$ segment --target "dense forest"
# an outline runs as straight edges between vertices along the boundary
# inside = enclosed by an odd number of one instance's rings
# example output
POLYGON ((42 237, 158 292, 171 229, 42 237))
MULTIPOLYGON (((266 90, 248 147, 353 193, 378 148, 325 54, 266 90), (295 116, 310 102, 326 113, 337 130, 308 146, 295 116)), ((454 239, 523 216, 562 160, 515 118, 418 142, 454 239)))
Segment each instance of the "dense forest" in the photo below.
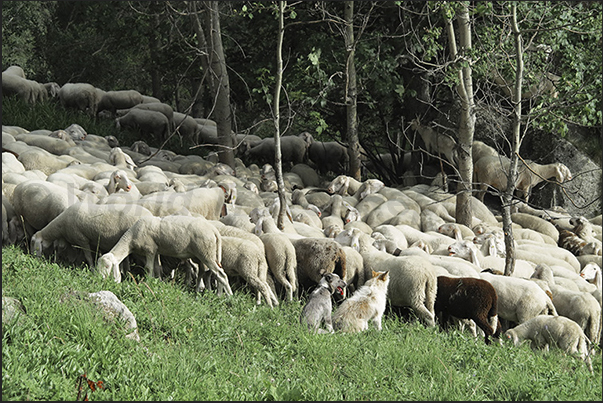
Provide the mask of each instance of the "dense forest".
MULTIPOLYGON (((493 146, 502 154, 513 156, 515 147, 523 157, 536 159, 527 148, 533 144, 532 138, 563 137, 572 140, 572 133, 581 133, 585 152, 600 165, 602 100, 602 4, 598 2, 305 2, 284 2, 282 47, 282 99, 279 105, 281 136, 309 131, 317 140, 359 144, 360 156, 371 162, 372 173, 390 184, 402 184, 404 172, 412 170, 402 156, 422 146, 411 124, 414 119, 456 139, 462 151, 476 138, 493 146)), ((2 6, 2 70, 12 65, 22 66, 28 79, 59 84, 85 82, 105 90, 136 89, 193 116, 217 120, 218 109, 214 61, 216 30, 222 43, 229 104, 228 119, 233 132, 274 136, 273 107, 277 75, 278 2, 108 1, 69 1, 47 2, 3 1, 2 6)), ((463 165, 425 164, 413 152, 412 175, 430 180, 440 170, 463 179, 463 165)))

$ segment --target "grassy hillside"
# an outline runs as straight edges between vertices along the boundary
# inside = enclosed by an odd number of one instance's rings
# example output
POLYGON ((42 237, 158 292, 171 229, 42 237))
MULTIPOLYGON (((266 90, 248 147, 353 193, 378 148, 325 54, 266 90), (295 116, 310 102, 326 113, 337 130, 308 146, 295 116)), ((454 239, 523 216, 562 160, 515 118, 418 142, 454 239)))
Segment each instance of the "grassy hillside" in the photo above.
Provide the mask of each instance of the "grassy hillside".
POLYGON ((526 345, 516 349, 508 344, 486 346, 482 339, 473 339, 470 334, 453 331, 446 333, 388 313, 384 318, 382 331, 370 330, 360 334, 311 335, 297 321, 303 302, 283 303, 274 309, 256 305, 245 287, 236 289, 233 297, 217 296, 212 291, 198 295, 186 289, 178 282, 163 282, 153 279, 131 278, 120 284, 102 279, 85 268, 71 267, 31 256, 16 246, 2 249, 2 294, 21 300, 28 312, 16 323, 3 327, 2 348, 2 400, 74 400, 77 396, 76 381, 84 372, 90 380, 103 382, 105 388, 87 392, 90 400, 572 400, 600 401, 602 396, 601 382, 602 370, 600 350, 593 361, 594 374, 590 374, 581 360, 553 351, 548 354, 532 352, 526 345), (110 289, 130 309, 137 319, 141 343, 125 339, 123 330, 117 325, 108 324, 93 310, 73 299, 63 299, 71 291, 95 292, 110 289))

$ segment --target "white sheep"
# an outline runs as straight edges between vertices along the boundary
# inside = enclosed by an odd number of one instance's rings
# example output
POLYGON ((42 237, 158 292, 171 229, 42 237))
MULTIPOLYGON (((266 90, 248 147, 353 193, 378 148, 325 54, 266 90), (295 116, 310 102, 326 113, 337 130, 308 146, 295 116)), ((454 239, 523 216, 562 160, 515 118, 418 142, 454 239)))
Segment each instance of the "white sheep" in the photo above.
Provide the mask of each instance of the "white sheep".
POLYGON ((292 302, 294 294, 298 292, 297 269, 297 263, 295 249, 290 239, 282 233, 277 232, 271 233, 262 233, 259 237, 263 243, 267 262, 270 271, 275 280, 285 288, 287 300, 292 302))
POLYGON ((555 242, 558 242, 559 236, 559 232, 557 228, 550 222, 539 217, 524 213, 512 213, 511 216, 512 222, 518 224, 523 228, 529 228, 534 230, 542 234, 550 236, 555 242))
POLYGON ((548 255, 557 259, 562 260, 571 266, 576 272, 580 271, 581 267, 580 263, 576 257, 576 256, 566 249, 559 247, 551 245, 533 242, 524 242, 517 245, 516 250, 522 250, 530 252, 535 252, 541 254, 548 255))
POLYGON ((387 224, 383 224, 374 228, 372 236, 376 233, 383 234, 384 238, 392 243, 391 250, 392 251, 388 250, 388 253, 393 253, 397 249, 404 249, 408 248, 408 242, 403 232, 396 227, 392 225, 387 224))
POLYGON ((109 155, 109 163, 118 167, 121 168, 134 170, 137 166, 130 156, 123 151, 120 147, 113 147, 109 155))
POLYGON ((569 354, 575 354, 585 361, 592 373, 592 365, 589 353, 588 340, 582 329, 577 323, 570 319, 562 316, 538 315, 505 332, 504 336, 512 341, 515 346, 519 346, 524 340, 530 340, 532 350, 542 349, 548 352, 550 347, 557 347, 569 354))
POLYGON ((428 152, 434 154, 444 154, 449 163, 453 166, 457 166, 457 144, 455 139, 448 135, 442 133, 438 133, 430 127, 421 124, 418 117, 411 121, 410 128, 417 131, 422 138, 428 152))
POLYGON ((587 254, 602 255, 602 244, 601 240, 596 238, 593 233, 594 228, 592 223, 589 220, 582 216, 578 217, 573 217, 570 219, 570 223, 573 227, 573 232, 578 236, 585 241, 589 243, 594 243, 594 246, 591 251, 587 251, 581 254, 587 254))
POLYGON ((152 216, 151 212, 141 206, 125 204, 111 204, 103 205, 79 202, 70 206, 44 227, 33 235, 30 242, 32 253, 40 256, 57 241, 64 240, 67 244, 81 248, 90 267, 94 267, 94 261, 92 257, 92 253, 109 251, 119 240, 124 233, 141 217, 152 216))
POLYGON ((263 248, 260 250, 254 243, 249 240, 233 236, 222 236, 222 268, 229 277, 240 276, 253 290, 256 294, 257 304, 260 305, 262 296, 266 301, 267 305, 271 307, 279 305, 278 301, 267 283, 267 275, 268 267, 263 248))
POLYGON ((388 299, 391 306, 410 307, 427 326, 435 326, 435 313, 434 308, 437 285, 437 277, 430 262, 418 256, 395 256, 378 250, 372 246, 373 240, 369 235, 359 230, 344 230, 336 236, 335 240, 343 245, 351 246, 359 251, 363 258, 365 273, 370 270, 388 271, 391 278, 388 288, 388 299))
MULTIPOLYGON (((111 272, 118 283, 122 280, 118 267, 121 261, 132 253, 144 256, 146 260, 145 266, 150 277, 160 277, 161 270, 158 266, 159 260, 158 255, 166 255, 183 259, 190 258, 196 259, 206 267, 216 278, 229 296, 233 294, 226 274, 221 266, 222 243, 221 236, 217 229, 203 217, 175 216, 163 217, 142 217, 126 231, 111 250, 100 257, 97 263, 98 271, 104 276, 108 276, 111 272)), ((197 291, 199 291, 201 275, 197 278, 197 291)))
MULTIPOLYGON (((527 203, 532 187, 544 180, 554 177, 560 184, 571 179, 571 173, 567 167, 560 163, 555 163, 543 165, 531 161, 527 161, 527 166, 522 160, 518 164, 518 175, 515 187, 519 197, 527 203)), ((480 191, 477 196, 482 202, 486 190, 489 185, 500 191, 504 191, 507 186, 507 175, 509 171, 510 161, 508 157, 497 155, 499 156, 486 156, 481 158, 474 163, 474 181, 479 184, 480 191)))
POLYGON ((135 202, 150 210, 156 216, 166 216, 181 210, 184 206, 192 213, 197 214, 211 220, 217 220, 226 213, 226 204, 229 200, 225 190, 220 187, 212 188, 197 188, 181 193, 177 193, 171 192, 167 194, 154 193, 140 198, 135 202))
POLYGON ((61 186, 49 182, 37 180, 34 180, 18 184, 13 191, 12 203, 16 213, 23 218, 28 239, 35 232, 42 229, 51 221, 71 205, 81 200, 76 193, 61 186))
POLYGON ((533 317, 543 314, 557 316, 557 312, 550 297, 546 293, 538 284, 527 279, 493 274, 492 273, 482 272, 479 277, 490 282, 496 290, 498 295, 498 314, 500 318, 520 324, 533 317))
POLYGON ((561 286, 554 284, 550 286, 553 296, 553 303, 559 315, 567 317, 578 323, 593 344, 598 344, 601 337, 601 318, 602 312, 600 304, 593 295, 587 292, 575 291, 568 290, 561 286))
MULTIPOLYGON (((448 246, 448 254, 451 256, 456 256, 467 260, 482 269, 490 268, 499 271, 504 272, 505 268, 505 259, 495 255, 484 256, 484 254, 477 248, 476 244, 468 240, 464 240, 462 241, 456 241, 448 246)), ((537 264, 520 259, 516 259, 514 270, 512 276, 517 277, 529 278, 533 272, 534 268, 537 264)))
POLYGON ((602 304, 602 278, 601 269, 599 265, 595 263, 588 263, 581 271, 580 276, 590 283, 595 285, 596 288, 590 292, 597 300, 601 306, 602 304))
POLYGON ((436 232, 446 235, 456 240, 472 239, 476 236, 474 232, 468 227, 462 224, 456 223, 444 223, 437 228, 436 232))

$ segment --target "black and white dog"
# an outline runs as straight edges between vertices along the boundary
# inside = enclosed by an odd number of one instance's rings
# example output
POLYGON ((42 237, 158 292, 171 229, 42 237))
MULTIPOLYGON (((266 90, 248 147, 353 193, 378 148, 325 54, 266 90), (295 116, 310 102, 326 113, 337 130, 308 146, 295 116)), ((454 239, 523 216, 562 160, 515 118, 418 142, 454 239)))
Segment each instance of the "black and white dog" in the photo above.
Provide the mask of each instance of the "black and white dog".
POLYGON ((331 319, 332 307, 331 296, 336 293, 342 296, 347 285, 336 273, 324 273, 317 287, 309 294, 308 299, 304 307, 300 316, 300 323, 306 323, 309 331, 317 333, 334 333, 331 319), (323 321, 326 329, 321 328, 323 321))

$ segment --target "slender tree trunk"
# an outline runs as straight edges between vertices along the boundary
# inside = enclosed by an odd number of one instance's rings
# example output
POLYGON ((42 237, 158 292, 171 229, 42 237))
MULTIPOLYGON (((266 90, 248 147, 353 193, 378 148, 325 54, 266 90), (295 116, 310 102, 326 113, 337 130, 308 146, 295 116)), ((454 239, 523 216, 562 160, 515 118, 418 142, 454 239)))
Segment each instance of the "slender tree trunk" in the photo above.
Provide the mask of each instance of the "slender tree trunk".
POLYGON ((356 180, 361 180, 360 153, 360 146, 358 136, 357 107, 357 89, 355 63, 355 54, 354 31, 353 21, 354 11, 354 1, 346 1, 344 5, 344 17, 346 24, 345 35, 345 44, 347 53, 346 72, 346 77, 347 81, 345 98, 347 119, 347 136, 349 163, 348 174, 356 180))
POLYGON ((157 62, 159 59, 159 41, 157 32, 160 24, 159 16, 156 13, 152 18, 152 26, 149 38, 150 64, 150 71, 152 90, 152 96, 162 100, 164 99, 161 83, 161 78, 159 70, 157 66, 157 62))
POLYGON ((282 53, 282 46, 284 34, 284 15, 285 1, 279 1, 279 25, 277 39, 276 55, 277 66, 273 110, 273 116, 275 128, 275 168, 278 190, 278 195, 280 203, 280 207, 277 219, 277 225, 279 229, 283 230, 285 217, 286 207, 285 188, 283 179, 280 131, 280 94, 282 83, 283 68, 282 53))
POLYGON ((511 210, 513 199, 513 195, 518 174, 517 170, 518 162, 518 156, 520 144, 521 114, 521 106, 523 71, 524 67, 523 60, 523 44, 522 38, 517 21, 517 16, 516 3, 512 3, 512 29, 515 40, 516 60, 516 66, 515 89, 512 101, 514 107, 513 132, 511 142, 511 151, 509 171, 507 181, 507 186, 502 196, 502 212, 504 239, 506 251, 505 266, 505 275, 510 276, 513 274, 515 266, 515 254, 514 241, 511 216, 511 210))
POLYGON ((458 149, 458 169, 461 181, 457 190, 456 221, 470 227, 472 223, 472 212, 471 201, 473 172, 472 151, 475 123, 475 108, 473 92, 471 61, 468 54, 472 47, 469 9, 468 2, 458 2, 459 9, 457 16, 459 37, 459 51, 457 47, 452 20, 448 19, 447 28, 451 56, 453 60, 461 59, 465 62, 459 71, 459 83, 457 90, 461 103, 461 114, 459 124, 458 149))
POLYGON ((218 137, 223 148, 219 153, 219 161, 234 168, 233 137, 231 133, 232 122, 231 121, 232 116, 230 106, 230 91, 228 73, 226 67, 225 57, 221 37, 221 33, 219 15, 219 1, 206 1, 205 5, 209 14, 210 23, 209 28, 208 40, 209 44, 210 74, 212 74, 215 84, 214 92, 215 98, 214 120, 216 121, 218 137))

